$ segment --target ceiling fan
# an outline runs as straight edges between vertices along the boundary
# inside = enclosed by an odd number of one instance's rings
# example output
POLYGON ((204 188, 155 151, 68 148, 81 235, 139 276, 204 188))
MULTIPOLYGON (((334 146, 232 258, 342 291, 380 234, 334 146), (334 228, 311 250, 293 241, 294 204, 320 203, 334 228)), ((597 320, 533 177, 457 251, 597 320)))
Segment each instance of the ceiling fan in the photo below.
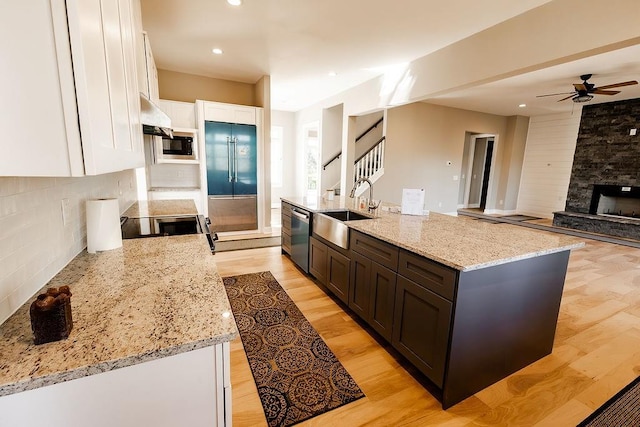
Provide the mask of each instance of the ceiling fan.
POLYGON ((593 99, 594 94, 603 95, 614 95, 620 93, 620 91, 608 90, 613 88, 638 84, 638 82, 634 80, 596 87, 595 84, 589 83, 588 81, 592 76, 592 74, 586 74, 579 76, 583 83, 573 84, 575 89, 573 92, 569 92, 541 95, 536 97, 544 97, 571 94, 557 101, 559 102, 570 99, 574 102, 578 103, 587 102, 593 99))

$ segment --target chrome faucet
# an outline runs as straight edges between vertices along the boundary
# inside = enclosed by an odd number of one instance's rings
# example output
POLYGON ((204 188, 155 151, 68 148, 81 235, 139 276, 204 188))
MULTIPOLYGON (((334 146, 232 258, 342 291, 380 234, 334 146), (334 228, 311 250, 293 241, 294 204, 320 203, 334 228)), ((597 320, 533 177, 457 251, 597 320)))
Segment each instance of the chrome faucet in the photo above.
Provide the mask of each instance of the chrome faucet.
POLYGON ((349 197, 354 199, 355 192, 359 185, 363 182, 367 182, 369 185, 369 195, 368 208, 368 212, 373 212, 379 207, 380 201, 376 204, 373 199, 373 189, 371 181, 365 177, 360 177, 355 183, 350 193, 349 197))

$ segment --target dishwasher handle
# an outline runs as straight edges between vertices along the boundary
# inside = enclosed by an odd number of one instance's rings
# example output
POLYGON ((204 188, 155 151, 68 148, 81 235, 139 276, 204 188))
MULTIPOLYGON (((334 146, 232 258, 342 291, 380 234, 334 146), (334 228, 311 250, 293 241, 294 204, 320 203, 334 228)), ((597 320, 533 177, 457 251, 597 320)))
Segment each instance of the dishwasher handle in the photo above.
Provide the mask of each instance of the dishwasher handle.
POLYGON ((297 209, 292 209, 292 214, 300 220, 308 223, 309 221, 309 213, 305 212, 301 212, 296 210, 297 209))

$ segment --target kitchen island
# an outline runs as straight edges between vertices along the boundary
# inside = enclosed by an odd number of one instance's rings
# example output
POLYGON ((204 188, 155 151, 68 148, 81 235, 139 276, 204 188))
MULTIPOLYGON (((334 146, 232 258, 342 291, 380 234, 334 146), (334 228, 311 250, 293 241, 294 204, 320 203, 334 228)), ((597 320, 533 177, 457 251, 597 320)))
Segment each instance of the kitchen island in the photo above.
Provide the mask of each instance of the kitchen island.
POLYGON ((384 206, 373 215, 362 209, 356 200, 342 198, 331 201, 283 198, 283 202, 306 210, 314 216, 324 212, 349 209, 373 218, 345 222, 350 234, 348 248, 339 247, 312 231, 310 239, 309 270, 319 284, 339 299, 428 378, 429 389, 447 408, 537 360, 551 353, 570 250, 585 245, 582 241, 566 235, 533 230, 508 224, 496 224, 435 213, 422 216, 414 216, 392 213, 384 206))
POLYGON ((230 418, 229 373, 229 343, 238 333, 225 291, 204 234, 124 240, 121 248, 92 255, 83 251, 42 289, 68 285, 72 293, 73 328, 68 339, 34 346, 29 314, 31 299, 0 327, 0 425, 43 426, 130 426, 221 425, 230 418))

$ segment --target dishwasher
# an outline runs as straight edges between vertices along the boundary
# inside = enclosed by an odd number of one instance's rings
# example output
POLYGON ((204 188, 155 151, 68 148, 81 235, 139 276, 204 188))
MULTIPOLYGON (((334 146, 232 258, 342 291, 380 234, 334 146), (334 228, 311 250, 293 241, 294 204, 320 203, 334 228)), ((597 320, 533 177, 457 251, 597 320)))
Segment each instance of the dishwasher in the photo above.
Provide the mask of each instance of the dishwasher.
POLYGON ((309 264, 309 259, 310 213, 305 211, 299 210, 293 207, 292 211, 291 222, 291 258, 305 273, 309 272, 308 266, 309 264))

